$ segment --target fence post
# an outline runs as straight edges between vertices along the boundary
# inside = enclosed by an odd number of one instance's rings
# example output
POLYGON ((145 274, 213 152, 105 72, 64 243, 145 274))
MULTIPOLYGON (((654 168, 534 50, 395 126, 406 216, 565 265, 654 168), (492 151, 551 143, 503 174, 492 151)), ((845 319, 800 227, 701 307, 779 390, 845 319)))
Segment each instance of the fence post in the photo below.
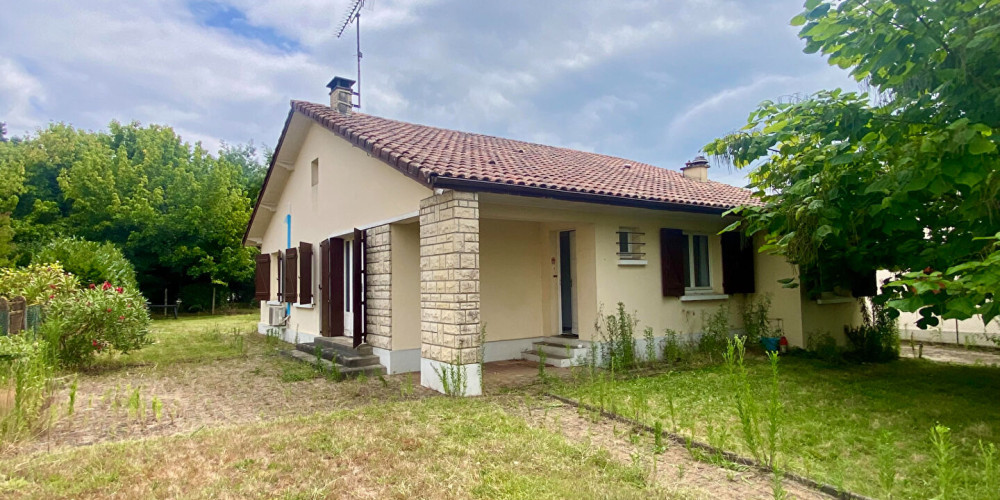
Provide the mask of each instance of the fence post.
POLYGON ((25 328, 26 304, 27 306, 26 299, 22 296, 17 296, 10 302, 9 323, 9 334, 13 335, 21 332, 25 328))
POLYGON ((5 336, 10 334, 10 308, 7 299, 3 297, 0 297, 0 334, 5 336))

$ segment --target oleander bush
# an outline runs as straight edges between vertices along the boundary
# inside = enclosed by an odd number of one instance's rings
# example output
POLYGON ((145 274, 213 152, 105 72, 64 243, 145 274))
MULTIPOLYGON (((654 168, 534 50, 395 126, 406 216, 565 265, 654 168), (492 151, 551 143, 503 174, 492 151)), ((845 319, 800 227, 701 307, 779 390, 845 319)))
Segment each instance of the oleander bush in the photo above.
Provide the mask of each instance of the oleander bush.
POLYGON ((86 365, 97 354, 114 352, 125 353, 140 349, 149 344, 148 331, 150 320, 143 296, 134 288, 126 288, 106 282, 102 286, 91 285, 66 296, 57 297, 48 304, 46 320, 42 327, 43 333, 52 346, 60 363, 66 366, 86 365))

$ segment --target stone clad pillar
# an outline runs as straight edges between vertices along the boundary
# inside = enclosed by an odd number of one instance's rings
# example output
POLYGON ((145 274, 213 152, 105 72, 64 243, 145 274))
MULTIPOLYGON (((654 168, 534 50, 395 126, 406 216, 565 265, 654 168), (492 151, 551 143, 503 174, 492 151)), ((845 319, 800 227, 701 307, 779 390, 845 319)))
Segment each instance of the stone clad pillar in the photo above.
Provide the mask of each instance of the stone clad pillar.
POLYGON ((365 289, 367 342, 374 347, 391 350, 392 320, 392 306, 391 299, 392 275, 390 225, 386 224, 368 229, 366 235, 367 242, 366 255, 366 285, 365 289))
POLYGON ((481 394, 480 352, 479 223, 478 197, 476 193, 448 191, 420 201, 420 300, 421 322, 421 385, 446 393, 445 384, 454 385, 455 380, 462 380, 464 387, 463 395, 472 396, 481 394), (461 377, 455 377, 455 370, 461 370, 461 377))

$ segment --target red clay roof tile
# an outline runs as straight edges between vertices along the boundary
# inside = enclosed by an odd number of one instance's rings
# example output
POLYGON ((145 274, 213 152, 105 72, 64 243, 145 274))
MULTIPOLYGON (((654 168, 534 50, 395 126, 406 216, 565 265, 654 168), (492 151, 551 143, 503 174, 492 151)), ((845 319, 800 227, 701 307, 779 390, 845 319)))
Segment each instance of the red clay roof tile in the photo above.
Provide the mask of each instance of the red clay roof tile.
POLYGON ((360 113, 342 114, 325 105, 292 100, 292 108, 368 151, 383 161, 411 176, 426 181, 432 177, 476 180, 503 185, 532 186, 572 192, 695 206, 724 209, 757 202, 746 189, 712 181, 703 182, 687 178, 679 172, 621 158, 514 140, 412 124, 360 113))

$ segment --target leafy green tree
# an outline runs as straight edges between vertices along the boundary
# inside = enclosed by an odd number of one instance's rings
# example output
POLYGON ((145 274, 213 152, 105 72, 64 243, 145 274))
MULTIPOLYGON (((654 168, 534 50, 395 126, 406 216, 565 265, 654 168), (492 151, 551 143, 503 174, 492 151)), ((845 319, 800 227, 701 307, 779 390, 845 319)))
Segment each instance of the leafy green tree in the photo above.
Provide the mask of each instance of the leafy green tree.
MULTIPOLYGON (((5 197, 4 189, 15 183, 0 186, 0 203, 10 198, 14 254, 12 259, 24 265, 43 252, 46 244, 61 237, 75 237, 95 242, 108 242, 118 246, 134 266, 140 287, 152 297, 159 297, 165 287, 171 289, 173 298, 181 288, 199 284, 226 283, 233 291, 246 288, 253 275, 253 250, 241 246, 241 238, 253 206, 248 193, 260 191, 254 165, 256 151, 252 145, 227 147, 220 151, 221 158, 214 157, 197 144, 184 143, 168 126, 111 123, 106 132, 81 131, 64 124, 53 124, 18 143, 0 143, 0 173, 6 167, 22 173, 23 180, 13 195, 5 197)), ((3 221, 0 217, 0 258, 4 258, 3 221)))
POLYGON ((32 257, 32 263, 40 265, 58 262, 64 270, 76 276, 82 284, 94 284, 99 285, 105 282, 131 289, 137 289, 136 273, 131 263, 117 246, 111 243, 99 243, 72 237, 63 237, 50 242, 32 257))
POLYGON ((996 240, 1000 235, 1000 157, 997 146, 1000 118, 1000 75, 995 66, 1000 57, 1000 3, 996 0, 858 0, 832 1, 810 0, 791 24, 802 26, 799 36, 806 42, 805 52, 825 54, 830 63, 846 69, 871 92, 822 91, 800 102, 762 103, 742 130, 708 144, 705 150, 749 170, 750 184, 761 204, 739 208, 745 232, 765 234, 765 250, 782 254, 801 266, 800 282, 812 291, 848 288, 859 277, 881 267, 896 272, 898 280, 885 287, 879 299, 900 310, 921 312, 920 327, 936 325, 940 319, 964 319, 979 314, 988 322, 1000 313, 994 294, 1000 287, 1000 272, 987 263, 1000 261, 996 240))

